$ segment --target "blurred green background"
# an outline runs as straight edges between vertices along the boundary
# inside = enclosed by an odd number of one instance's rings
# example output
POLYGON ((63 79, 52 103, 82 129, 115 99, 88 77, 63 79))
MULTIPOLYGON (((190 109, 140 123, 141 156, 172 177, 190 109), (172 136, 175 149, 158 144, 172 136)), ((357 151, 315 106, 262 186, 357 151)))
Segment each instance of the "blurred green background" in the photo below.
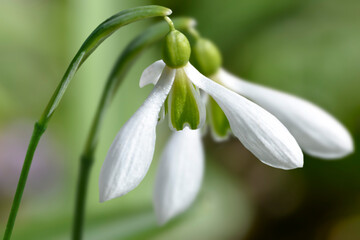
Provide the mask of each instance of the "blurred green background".
MULTIPOLYGON (((244 78, 301 96, 321 106, 339 119, 351 131, 358 149, 360 142, 360 0, 222 0, 143 1, 89 0, 0 0, 0 234, 4 229, 21 166, 33 124, 37 120, 70 61, 84 40, 97 25, 111 15, 126 8, 150 4, 164 5, 171 8, 174 16, 190 16, 196 18, 201 34, 213 40, 222 50, 225 68, 244 78)), ((151 204, 154 176, 158 158, 169 134, 166 124, 159 125, 156 153, 150 172, 140 186, 126 196, 102 204, 98 203, 98 178, 101 165, 107 150, 120 127, 142 103, 152 87, 140 89, 138 83, 142 69, 161 57, 158 45, 146 52, 134 66, 123 83, 106 117, 91 178, 87 210, 86 239, 318 239, 341 240, 360 239, 360 153, 356 152, 345 159, 326 161, 305 156, 305 168, 289 171, 274 169, 259 162, 234 139, 221 144, 215 143, 209 137, 205 138, 207 165, 204 185, 196 202, 190 210, 164 227, 157 227, 151 204)), ((52 120, 36 154, 12 239, 69 239, 79 157, 104 83, 117 56, 131 39, 152 23, 151 19, 125 27, 104 43, 89 59, 77 74, 52 120)))

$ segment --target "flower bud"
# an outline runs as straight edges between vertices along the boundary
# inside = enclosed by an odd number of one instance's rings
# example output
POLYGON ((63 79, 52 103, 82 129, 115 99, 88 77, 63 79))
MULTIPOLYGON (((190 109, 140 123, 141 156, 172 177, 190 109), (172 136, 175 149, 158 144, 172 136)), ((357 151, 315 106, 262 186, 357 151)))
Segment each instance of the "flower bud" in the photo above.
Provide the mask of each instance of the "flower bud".
POLYGON ((180 32, 177 30, 172 30, 167 34, 165 38, 165 42, 163 50, 163 60, 167 65, 168 66, 172 68, 179 68, 184 66, 188 63, 190 56, 191 52, 191 48, 188 40, 185 35, 180 32))
POLYGON ((213 75, 218 71, 222 64, 222 58, 220 52, 216 46, 213 42, 207 39, 202 38, 198 38, 192 48, 191 62, 194 66, 196 68, 204 75, 208 77, 212 76, 213 75))

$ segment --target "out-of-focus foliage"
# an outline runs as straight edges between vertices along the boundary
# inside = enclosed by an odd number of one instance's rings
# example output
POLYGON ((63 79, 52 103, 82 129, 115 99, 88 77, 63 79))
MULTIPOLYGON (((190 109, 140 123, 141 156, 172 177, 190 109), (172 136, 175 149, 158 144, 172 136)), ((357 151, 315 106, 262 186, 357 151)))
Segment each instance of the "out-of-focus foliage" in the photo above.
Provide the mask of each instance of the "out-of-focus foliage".
MULTIPOLYGON (((191 16, 197 19, 200 32, 215 42, 223 52, 224 67, 244 78, 296 94, 314 102, 331 112, 350 129, 358 149, 360 140, 360 2, 356 0, 256 0, 201 0, 163 1, 69 0, 65 1, 23 0, 14 1, 2 0, 0 4, 0 139, 18 139, 19 133, 13 129, 30 128, 41 113, 71 59, 87 36, 101 21, 118 11, 139 5, 158 4, 172 8, 173 14, 191 16)), ((123 83, 106 117, 91 178, 88 204, 87 239, 323 239, 360 239, 360 204, 360 156, 358 152, 343 160, 327 161, 306 157, 304 168, 292 171, 277 170, 262 164, 234 140, 217 145, 207 138, 207 167, 204 186, 196 203, 187 213, 163 227, 157 227, 151 204, 155 165, 138 188, 124 197, 102 204, 98 203, 98 174, 107 150, 120 127, 140 105, 151 88, 138 89, 138 81, 142 71, 148 65, 161 57, 159 48, 153 48, 142 56, 123 83)), ((126 44, 152 22, 133 24, 121 30, 103 44, 84 65, 75 78, 58 110, 54 116, 40 145, 46 148, 45 155, 41 148, 34 161, 41 165, 31 170, 30 175, 36 175, 39 169, 46 184, 26 190, 14 231, 14 239, 69 239, 79 156, 104 83, 116 58, 126 44), (43 157, 50 154, 49 161, 44 163, 43 157)), ((15 183, 0 176, 0 231, 2 233, 11 202, 9 191, 15 191, 15 183)), ((12 174, 17 175, 20 168, 21 159, 11 160, 6 154, 11 151, 0 150, 0 168, 18 169, 12 174)), ((156 162, 169 133, 164 123, 158 129, 158 145, 154 160, 156 162)), ((10 146, 22 153, 30 136, 22 136, 10 146)))

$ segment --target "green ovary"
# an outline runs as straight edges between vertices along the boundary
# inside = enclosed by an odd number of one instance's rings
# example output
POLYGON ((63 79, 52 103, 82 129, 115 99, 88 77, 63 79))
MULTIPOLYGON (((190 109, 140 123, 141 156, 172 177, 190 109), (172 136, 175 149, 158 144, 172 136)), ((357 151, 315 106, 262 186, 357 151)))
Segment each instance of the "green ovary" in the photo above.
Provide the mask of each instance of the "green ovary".
POLYGON ((190 56, 191 52, 191 48, 188 40, 185 35, 180 32, 176 30, 173 30, 168 33, 165 38, 165 42, 163 50, 163 59, 167 66, 174 68, 179 68, 184 66, 188 63, 190 56))
POLYGON ((175 78, 168 100, 168 112, 170 120, 170 124, 174 129, 178 130, 182 130, 185 126, 189 126, 189 128, 194 129, 201 127, 202 119, 200 115, 200 108, 199 104, 203 104, 201 101, 199 93, 195 89, 193 85, 186 75, 183 69, 177 69, 175 78))

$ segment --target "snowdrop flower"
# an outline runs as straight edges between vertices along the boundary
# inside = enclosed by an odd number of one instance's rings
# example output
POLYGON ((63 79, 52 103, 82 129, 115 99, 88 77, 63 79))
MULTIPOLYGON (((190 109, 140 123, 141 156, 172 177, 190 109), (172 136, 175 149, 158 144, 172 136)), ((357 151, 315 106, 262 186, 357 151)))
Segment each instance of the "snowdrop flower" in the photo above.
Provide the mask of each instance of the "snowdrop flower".
MULTIPOLYGON (((293 95, 289 94, 243 80, 229 73, 221 68, 221 56, 216 46, 210 41, 196 35, 196 42, 193 47, 193 52, 191 61, 204 75, 209 77, 220 84, 238 93, 254 102, 268 111, 280 120, 288 129, 299 144, 303 151, 313 156, 326 159, 341 158, 353 152, 353 142, 349 133, 343 125, 327 112, 314 104, 293 95)), ((214 100, 210 98, 209 104, 212 116, 210 117, 213 135, 219 140, 226 138, 228 136, 230 127, 225 116, 214 100)))
POLYGON ((272 115, 262 108, 243 97, 204 76, 189 63, 191 49, 187 38, 173 27, 170 21, 170 31, 166 37, 163 54, 163 60, 157 61, 144 70, 140 80, 141 87, 151 83, 155 84, 153 90, 142 105, 124 125, 117 135, 109 150, 101 170, 99 182, 100 200, 102 202, 124 195, 138 186, 145 176, 153 158, 156 136, 156 128, 163 105, 171 129, 178 132, 170 139, 161 158, 158 170, 154 195, 154 205, 156 214, 160 225, 164 223, 187 208, 195 198, 200 187, 203 173, 203 152, 199 129, 203 126, 206 116, 205 106, 201 100, 198 88, 210 95, 217 103, 225 114, 229 122, 229 126, 236 137, 261 161, 271 166, 286 169, 302 167, 303 163, 303 156, 301 150, 296 141, 282 123, 272 115))

